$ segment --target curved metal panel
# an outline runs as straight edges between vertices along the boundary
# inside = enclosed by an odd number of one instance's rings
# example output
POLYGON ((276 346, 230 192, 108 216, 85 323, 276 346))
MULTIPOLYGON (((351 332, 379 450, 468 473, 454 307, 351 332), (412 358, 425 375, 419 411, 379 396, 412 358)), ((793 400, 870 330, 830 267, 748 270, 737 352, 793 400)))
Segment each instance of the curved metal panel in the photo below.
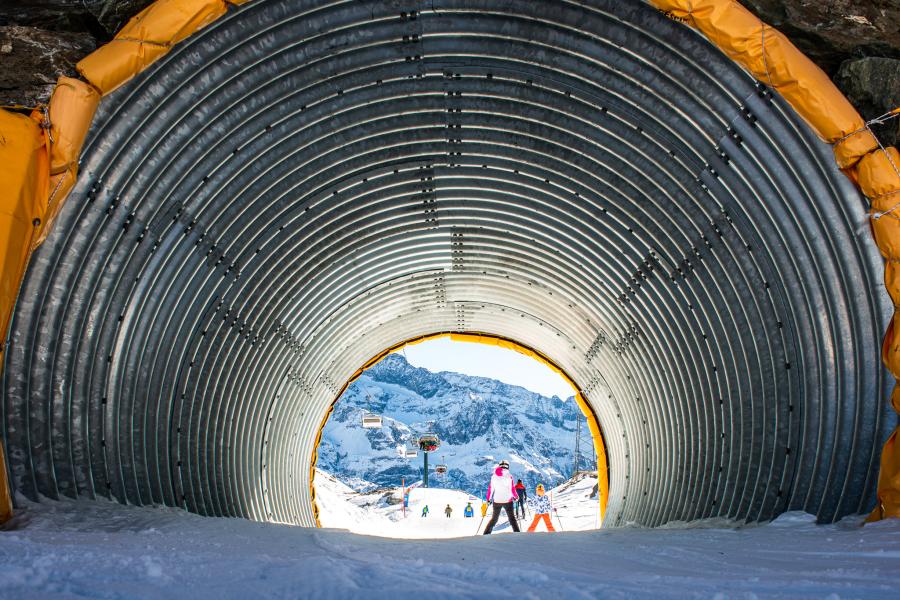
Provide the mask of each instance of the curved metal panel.
POLYGON ((574 377, 604 427, 611 472, 607 526, 720 516, 761 521, 789 509, 804 509, 826 522, 872 505, 878 448, 889 430, 888 387, 876 350, 891 308, 879 282, 881 262, 867 235, 857 233, 866 213, 860 196, 835 168, 828 152, 786 106, 699 37, 640 2, 535 0, 257 1, 218 20, 104 101, 84 153, 81 178, 54 231, 33 259, 16 309, 4 373, 3 418, 15 488, 29 496, 107 496, 135 504, 166 503, 202 513, 313 524, 308 482, 316 431, 335 393, 365 360, 399 341, 438 331, 475 331, 495 334, 538 349, 574 377))

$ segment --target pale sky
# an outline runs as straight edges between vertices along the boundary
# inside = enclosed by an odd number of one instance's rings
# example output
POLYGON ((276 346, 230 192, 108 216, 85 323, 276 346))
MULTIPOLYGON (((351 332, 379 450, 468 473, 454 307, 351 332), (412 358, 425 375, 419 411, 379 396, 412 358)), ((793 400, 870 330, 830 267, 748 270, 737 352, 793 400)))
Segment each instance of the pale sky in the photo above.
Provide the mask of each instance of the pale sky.
POLYGON ((473 342, 452 341, 448 338, 437 338, 406 347, 396 353, 404 354, 411 365, 423 368, 433 372, 448 371, 496 379, 506 383, 519 386, 546 396, 557 396, 564 400, 574 395, 574 390, 568 382, 544 364, 529 357, 512 350, 473 342))

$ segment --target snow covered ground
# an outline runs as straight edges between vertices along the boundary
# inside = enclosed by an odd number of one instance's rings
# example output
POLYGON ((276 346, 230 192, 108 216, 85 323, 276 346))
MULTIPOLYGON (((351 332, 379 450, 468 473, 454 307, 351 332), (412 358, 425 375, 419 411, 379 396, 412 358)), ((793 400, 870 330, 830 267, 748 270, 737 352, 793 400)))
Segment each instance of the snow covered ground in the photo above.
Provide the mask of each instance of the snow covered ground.
MULTIPOLYGON (((408 539, 451 538, 474 535, 481 522, 480 508, 481 500, 462 491, 436 488, 425 489, 417 487, 410 491, 408 508, 404 511, 401 502, 402 488, 384 489, 363 493, 357 492, 330 474, 318 469, 314 480, 320 521, 323 527, 339 528, 362 534, 408 539), (476 518, 465 518, 463 514, 468 501, 472 503, 476 518), (421 517, 423 505, 428 505, 430 510, 428 517, 421 517), (451 518, 447 518, 443 512, 448 504, 452 507, 451 518)), ((599 506, 597 498, 590 495, 597 477, 580 476, 550 491, 551 501, 557 512, 553 519, 555 528, 570 531, 596 529, 599 525, 599 506)), ((503 515, 494 531, 498 533, 511 532, 503 515)), ((532 518, 530 513, 521 529, 526 529, 532 518)))
POLYGON ((400 540, 358 535, 331 529, 310 529, 232 519, 198 517, 176 509, 127 507, 108 502, 48 502, 27 505, 16 519, 17 530, 0 531, 0 598, 20 600, 39 598, 241 599, 252 598, 389 599, 425 595, 429 598, 477 599, 490 598, 828 598, 895 599, 900 589, 900 521, 894 520, 859 527, 860 518, 846 519, 838 525, 815 526, 811 516, 790 512, 767 526, 710 529, 708 521, 666 529, 627 529, 545 534, 515 534, 444 540, 400 540))

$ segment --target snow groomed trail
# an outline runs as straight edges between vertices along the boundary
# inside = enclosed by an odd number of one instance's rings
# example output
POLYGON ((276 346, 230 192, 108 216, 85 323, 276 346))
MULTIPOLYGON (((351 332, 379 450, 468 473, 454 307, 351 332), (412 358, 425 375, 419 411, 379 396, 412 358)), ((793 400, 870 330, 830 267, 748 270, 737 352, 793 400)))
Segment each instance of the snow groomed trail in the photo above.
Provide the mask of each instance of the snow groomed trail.
POLYGON ((421 592, 431 599, 538 598, 779 598, 878 599, 895 598, 900 585, 900 521, 892 520, 859 527, 859 517, 829 526, 815 526, 810 515, 789 512, 770 524, 738 529, 708 528, 716 522, 695 523, 692 529, 622 529, 552 534, 516 534, 427 541, 386 539, 327 529, 314 529, 220 518, 204 518, 177 509, 128 507, 108 502, 47 502, 26 505, 17 515, 18 529, 0 533, 0 599, 20 600, 58 598, 242 600, 248 598, 391 599, 421 592))
MULTIPOLYGON (((358 493, 327 472, 317 469, 315 481, 317 503, 320 509, 319 519, 322 526, 344 529, 360 534, 409 539, 430 539, 466 537, 484 529, 480 511, 481 499, 459 490, 414 487, 409 494, 409 505, 404 515, 400 502, 401 488, 383 489, 366 493, 358 493), (467 519, 462 516, 467 502, 472 502, 475 517, 467 519), (450 519, 446 518, 444 511, 448 503, 453 510, 450 519), (429 505, 429 515, 422 518, 422 507, 429 505)), ((599 528, 598 500, 591 493, 597 477, 580 476, 549 491, 553 504, 559 511, 553 515, 554 527, 569 531, 582 531, 599 528)), ((512 532, 504 514, 494 529, 494 533, 512 532)), ((520 521, 521 528, 526 530, 533 516, 529 508, 526 519, 520 521)), ((537 531, 545 531, 542 524, 537 531)))

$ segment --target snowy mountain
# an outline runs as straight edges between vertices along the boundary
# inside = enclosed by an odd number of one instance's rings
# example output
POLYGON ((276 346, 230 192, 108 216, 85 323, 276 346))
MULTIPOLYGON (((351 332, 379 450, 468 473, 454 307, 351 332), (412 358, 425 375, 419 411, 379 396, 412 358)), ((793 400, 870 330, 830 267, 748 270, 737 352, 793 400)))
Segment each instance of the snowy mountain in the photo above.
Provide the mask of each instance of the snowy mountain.
POLYGON ((549 398, 522 388, 491 379, 448 372, 435 373, 410 365, 401 354, 391 354, 355 381, 336 404, 320 442, 317 467, 336 476, 357 491, 398 486, 403 477, 408 484, 422 479, 423 453, 412 459, 401 456, 400 449, 414 448, 417 436, 429 431, 438 434, 442 441, 440 449, 429 457, 430 467, 429 482, 432 487, 455 488, 477 496, 484 495, 492 466, 503 458, 510 460, 512 477, 522 479, 532 492, 538 482, 553 486, 569 478, 573 472, 576 420, 581 420, 582 468, 592 468, 592 445, 585 419, 573 399, 549 398), (369 410, 383 416, 381 429, 364 429, 361 425, 362 415, 369 410), (444 462, 449 468, 445 476, 436 476, 433 466, 444 462))

